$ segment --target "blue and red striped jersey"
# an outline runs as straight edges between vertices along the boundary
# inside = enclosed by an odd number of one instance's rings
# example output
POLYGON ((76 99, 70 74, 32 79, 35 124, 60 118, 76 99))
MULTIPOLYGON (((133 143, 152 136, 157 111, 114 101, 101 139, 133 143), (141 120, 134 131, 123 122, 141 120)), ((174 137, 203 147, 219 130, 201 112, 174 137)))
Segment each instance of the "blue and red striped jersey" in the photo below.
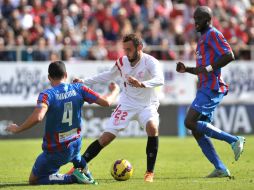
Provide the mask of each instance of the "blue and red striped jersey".
POLYGON ((41 103, 44 103, 48 105, 48 110, 46 114, 46 118, 45 131, 43 139, 42 150, 50 152, 54 152, 63 150, 67 148, 69 143, 77 139, 81 138, 80 135, 82 118, 81 115, 82 107, 85 101, 91 104, 95 102, 99 96, 98 94, 80 83, 70 84, 62 83, 57 86, 45 90, 40 93, 37 102, 37 106, 41 106, 41 103))
MULTIPOLYGON (((213 65, 221 56, 226 54, 230 52, 232 52, 232 50, 230 46, 224 37, 222 33, 215 28, 213 27, 209 27, 209 28, 200 38, 197 45, 196 54, 196 67, 205 67, 209 65, 213 65)), ((211 72, 207 75, 203 74, 199 74, 198 77, 198 86, 199 90, 203 90, 207 89, 212 90, 226 94, 228 91, 228 86, 223 80, 221 76, 221 69, 218 69, 211 72)))

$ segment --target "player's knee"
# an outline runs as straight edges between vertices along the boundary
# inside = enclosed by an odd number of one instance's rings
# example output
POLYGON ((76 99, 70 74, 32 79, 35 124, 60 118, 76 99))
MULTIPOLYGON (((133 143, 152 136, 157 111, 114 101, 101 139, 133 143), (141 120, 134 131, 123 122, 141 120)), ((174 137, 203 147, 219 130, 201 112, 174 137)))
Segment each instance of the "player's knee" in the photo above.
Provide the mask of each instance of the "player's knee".
POLYGON ((155 125, 147 125, 146 130, 148 136, 158 136, 159 131, 158 133, 158 127, 155 125))
POLYGON ((100 145, 104 147, 111 143, 115 138, 116 136, 110 133, 104 133, 99 139, 99 141, 100 145))
POLYGON ((39 182, 37 182, 37 177, 31 172, 30 176, 29 177, 29 184, 31 185, 35 185, 39 182))
POLYGON ((29 180, 29 185, 36 185, 36 182, 31 180, 29 180))
POLYGON ((29 177, 29 185, 36 185, 37 184, 37 180, 33 178, 29 177))
POLYGON ((195 125, 194 122, 189 119, 186 118, 184 121, 185 126, 187 129, 194 130, 195 128, 194 129, 195 125))

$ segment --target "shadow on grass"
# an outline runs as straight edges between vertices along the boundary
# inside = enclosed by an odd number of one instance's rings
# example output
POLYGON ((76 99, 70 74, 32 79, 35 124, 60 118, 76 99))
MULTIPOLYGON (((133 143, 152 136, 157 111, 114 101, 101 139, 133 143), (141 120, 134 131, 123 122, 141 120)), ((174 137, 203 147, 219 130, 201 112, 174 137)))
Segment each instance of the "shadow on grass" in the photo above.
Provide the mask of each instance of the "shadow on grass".
MULTIPOLYGON (((174 180, 185 180, 202 179, 208 179, 204 177, 192 177, 186 176, 188 177, 157 177, 155 178, 155 182, 157 181, 174 180)), ((7 184, 1 183, 0 185, 0 189, 11 187, 26 187, 24 186, 30 187, 34 185, 30 185, 27 183, 5 183, 7 184)), ((125 182, 123 181, 119 181, 115 180, 112 178, 97 178, 99 179, 95 179, 100 183, 98 184, 107 184, 114 183, 125 182)), ((134 181, 139 181, 139 182, 144 180, 144 178, 138 177, 133 177, 129 180, 134 181)), ((68 184, 71 185, 81 185, 79 184, 68 184)))
MULTIPOLYGON (((157 181, 173 180, 184 180, 188 179, 190 180, 197 179, 201 180, 199 179, 208 179, 204 177, 191 177, 187 176, 189 177, 155 177, 154 179, 155 181, 159 180, 157 181)), ((96 180, 100 183, 98 184, 103 183, 118 183, 122 181, 113 180, 115 179, 112 178, 106 178, 108 179, 102 178, 104 179, 100 178, 102 179, 97 178, 96 180)), ((129 180, 134 181, 144 181, 144 178, 138 177, 133 177, 129 180)))
POLYGON ((0 189, 8 187, 19 187, 32 186, 27 183, 5 183, 7 184, 1 183, 0 185, 0 189))

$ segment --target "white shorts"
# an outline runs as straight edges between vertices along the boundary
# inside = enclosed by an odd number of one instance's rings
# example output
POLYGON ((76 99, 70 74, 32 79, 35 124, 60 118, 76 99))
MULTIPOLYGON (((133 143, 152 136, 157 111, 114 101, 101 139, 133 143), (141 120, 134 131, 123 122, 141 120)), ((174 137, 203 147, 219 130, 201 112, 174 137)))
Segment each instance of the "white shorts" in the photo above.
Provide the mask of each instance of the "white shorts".
POLYGON ((109 132, 117 136, 118 132, 122 131, 123 130, 128 126, 130 121, 135 120, 137 120, 139 124, 145 128, 148 121, 153 121, 157 123, 157 128, 159 124, 159 122, 158 105, 151 105, 147 107, 138 109, 129 110, 121 109, 121 105, 119 104, 111 115, 111 116, 105 127, 104 133, 105 132, 109 132))

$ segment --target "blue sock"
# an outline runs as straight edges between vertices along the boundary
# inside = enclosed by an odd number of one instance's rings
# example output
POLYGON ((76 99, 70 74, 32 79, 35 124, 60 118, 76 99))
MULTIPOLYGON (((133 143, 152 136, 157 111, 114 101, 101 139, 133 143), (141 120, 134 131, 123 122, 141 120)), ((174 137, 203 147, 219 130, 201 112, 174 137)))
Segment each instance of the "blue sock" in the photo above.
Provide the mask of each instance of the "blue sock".
POLYGON ((79 156, 74 159, 72 161, 75 168, 80 168, 84 169, 88 168, 86 160, 81 156, 79 156))
POLYGON ((229 143, 230 144, 237 141, 238 139, 237 137, 223 131, 215 127, 211 124, 203 121, 198 121, 197 124, 197 131, 202 134, 207 135, 205 136, 211 137, 216 139, 225 141, 229 143))
POLYGON ((45 185, 52 184, 68 184, 77 183, 77 182, 76 178, 72 175, 60 174, 51 174, 51 175, 43 177, 41 177, 37 180, 37 184, 45 185))
POLYGON ((197 141, 200 147, 201 148, 203 153, 210 162, 214 165, 216 169, 220 169, 225 170, 226 168, 226 167, 222 162, 216 152, 212 143, 209 138, 204 135, 205 136, 203 136, 199 139, 197 141))

